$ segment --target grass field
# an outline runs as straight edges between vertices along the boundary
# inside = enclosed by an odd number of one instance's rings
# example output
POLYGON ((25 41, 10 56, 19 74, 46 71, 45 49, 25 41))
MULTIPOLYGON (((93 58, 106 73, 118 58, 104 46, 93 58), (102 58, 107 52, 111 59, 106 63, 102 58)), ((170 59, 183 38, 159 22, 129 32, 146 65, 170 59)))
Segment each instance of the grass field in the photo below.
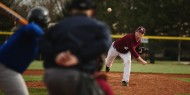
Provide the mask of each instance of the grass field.
MULTIPOLYGON (((171 61, 156 61, 156 63, 155 64, 151 64, 143 65, 138 62, 134 61, 132 63, 132 67, 131 72, 135 72, 152 73, 158 73, 181 74, 190 74, 190 65, 183 65, 177 63, 179 62, 171 61)), ((111 68, 111 72, 123 72, 123 65, 121 60, 115 60, 115 61, 112 67, 111 68)), ((29 88, 30 95, 47 95, 47 90, 44 88, 29 88)), ((42 81, 42 75, 34 75, 36 76, 28 75, 24 75, 24 77, 25 81, 29 82, 34 81, 42 81)), ((39 70, 43 69, 43 66, 41 61, 34 61, 29 67, 28 69, 32 70, 35 69, 39 70)), ((181 81, 190 82, 190 78, 176 78, 176 79, 181 81)), ((190 95, 190 94, 178 94, 181 95, 190 95)), ((2 94, 0 93, 0 95, 4 95, 2 94)), ((103 70, 104 72, 104 69, 103 70)))
MULTIPOLYGON (((179 62, 173 61, 158 61, 154 64, 151 64, 143 65, 140 63, 136 61, 133 61, 131 66, 132 68, 131 67, 131 72, 136 72, 151 73, 162 73, 177 74, 190 74, 190 65, 184 65, 177 63, 179 62)), ((111 68, 111 71, 114 72, 123 72, 123 65, 121 60, 116 60, 111 68)))
POLYGON ((47 89, 45 88, 29 88, 29 91, 30 95, 48 95, 47 89))
MULTIPOLYGON (((140 63, 136 61, 132 61, 131 70, 131 72, 136 72, 151 73, 162 73, 177 74, 190 74, 190 65, 186 65, 178 64, 178 62, 176 61, 156 61, 156 63, 155 64, 151 64, 143 65, 140 63)), ((123 67, 122 60, 115 60, 113 66, 111 67, 111 71, 114 72, 123 72, 123 67)), ((29 67, 28 69, 43 69, 42 62, 43 61, 34 61, 29 67)), ((101 71, 104 71, 104 67, 103 70, 101 71)))
POLYGON ((43 78, 42 74, 41 76, 39 75, 40 76, 34 75, 36 76, 32 75, 25 75, 23 76, 26 82, 30 82, 39 81, 43 81, 42 77, 43 78))

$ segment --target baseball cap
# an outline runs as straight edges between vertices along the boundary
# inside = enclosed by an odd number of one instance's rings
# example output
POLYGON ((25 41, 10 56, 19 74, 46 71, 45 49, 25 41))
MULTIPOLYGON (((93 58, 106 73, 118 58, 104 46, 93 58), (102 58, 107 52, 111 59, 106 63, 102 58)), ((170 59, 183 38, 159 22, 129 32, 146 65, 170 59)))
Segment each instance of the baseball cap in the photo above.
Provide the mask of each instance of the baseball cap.
POLYGON ((136 32, 141 32, 139 33, 145 34, 146 30, 143 26, 141 26, 137 28, 136 32))
POLYGON ((72 0, 70 4, 70 9, 75 8, 81 10, 90 9, 94 9, 96 7, 94 2, 92 1, 94 0, 72 0))

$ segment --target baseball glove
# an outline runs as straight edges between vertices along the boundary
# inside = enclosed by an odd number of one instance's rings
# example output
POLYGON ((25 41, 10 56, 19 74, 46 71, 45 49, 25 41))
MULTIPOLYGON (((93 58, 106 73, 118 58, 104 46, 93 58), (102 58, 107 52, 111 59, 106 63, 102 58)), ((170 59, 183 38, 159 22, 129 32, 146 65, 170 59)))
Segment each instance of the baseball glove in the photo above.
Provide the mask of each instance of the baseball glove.
POLYGON ((149 52, 149 48, 143 47, 141 47, 137 49, 137 52, 140 54, 148 53, 149 52))

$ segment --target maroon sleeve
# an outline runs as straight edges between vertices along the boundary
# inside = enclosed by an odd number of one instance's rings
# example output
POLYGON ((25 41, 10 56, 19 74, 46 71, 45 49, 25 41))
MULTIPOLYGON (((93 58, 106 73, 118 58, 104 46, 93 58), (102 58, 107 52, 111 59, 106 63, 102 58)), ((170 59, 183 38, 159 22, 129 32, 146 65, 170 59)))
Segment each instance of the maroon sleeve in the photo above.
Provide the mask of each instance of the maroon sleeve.
POLYGON ((111 87, 106 80, 100 79, 96 79, 96 80, 98 84, 105 93, 107 95, 114 95, 114 93, 111 87))
POLYGON ((136 51, 134 45, 131 44, 129 47, 129 49, 132 55, 136 58, 140 57, 139 56, 139 55, 136 51))
MULTIPOLYGON (((134 57, 137 58, 139 57, 139 55, 136 51, 135 47, 133 43, 134 42, 134 38, 132 36, 128 38, 128 46, 129 50, 134 57)), ((137 44, 140 45, 140 43, 137 44)))

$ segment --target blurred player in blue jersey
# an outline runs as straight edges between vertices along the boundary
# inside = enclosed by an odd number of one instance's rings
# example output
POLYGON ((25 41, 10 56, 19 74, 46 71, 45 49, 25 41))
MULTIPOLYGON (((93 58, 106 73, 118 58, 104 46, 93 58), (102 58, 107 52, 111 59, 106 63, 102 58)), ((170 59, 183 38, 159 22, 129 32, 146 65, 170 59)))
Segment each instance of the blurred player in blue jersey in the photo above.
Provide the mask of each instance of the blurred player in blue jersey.
POLYGON ((49 12, 46 8, 39 6, 37 6, 30 10, 28 17, 29 24, 20 26, 19 27, 15 32, 5 43, 0 46, 0 88, 5 94, 6 95, 29 95, 29 93, 26 85, 22 76, 22 74, 27 68, 33 60, 34 60, 38 53, 38 42, 39 38, 43 35, 44 31, 44 30, 47 26, 50 20, 49 16, 49 12))

